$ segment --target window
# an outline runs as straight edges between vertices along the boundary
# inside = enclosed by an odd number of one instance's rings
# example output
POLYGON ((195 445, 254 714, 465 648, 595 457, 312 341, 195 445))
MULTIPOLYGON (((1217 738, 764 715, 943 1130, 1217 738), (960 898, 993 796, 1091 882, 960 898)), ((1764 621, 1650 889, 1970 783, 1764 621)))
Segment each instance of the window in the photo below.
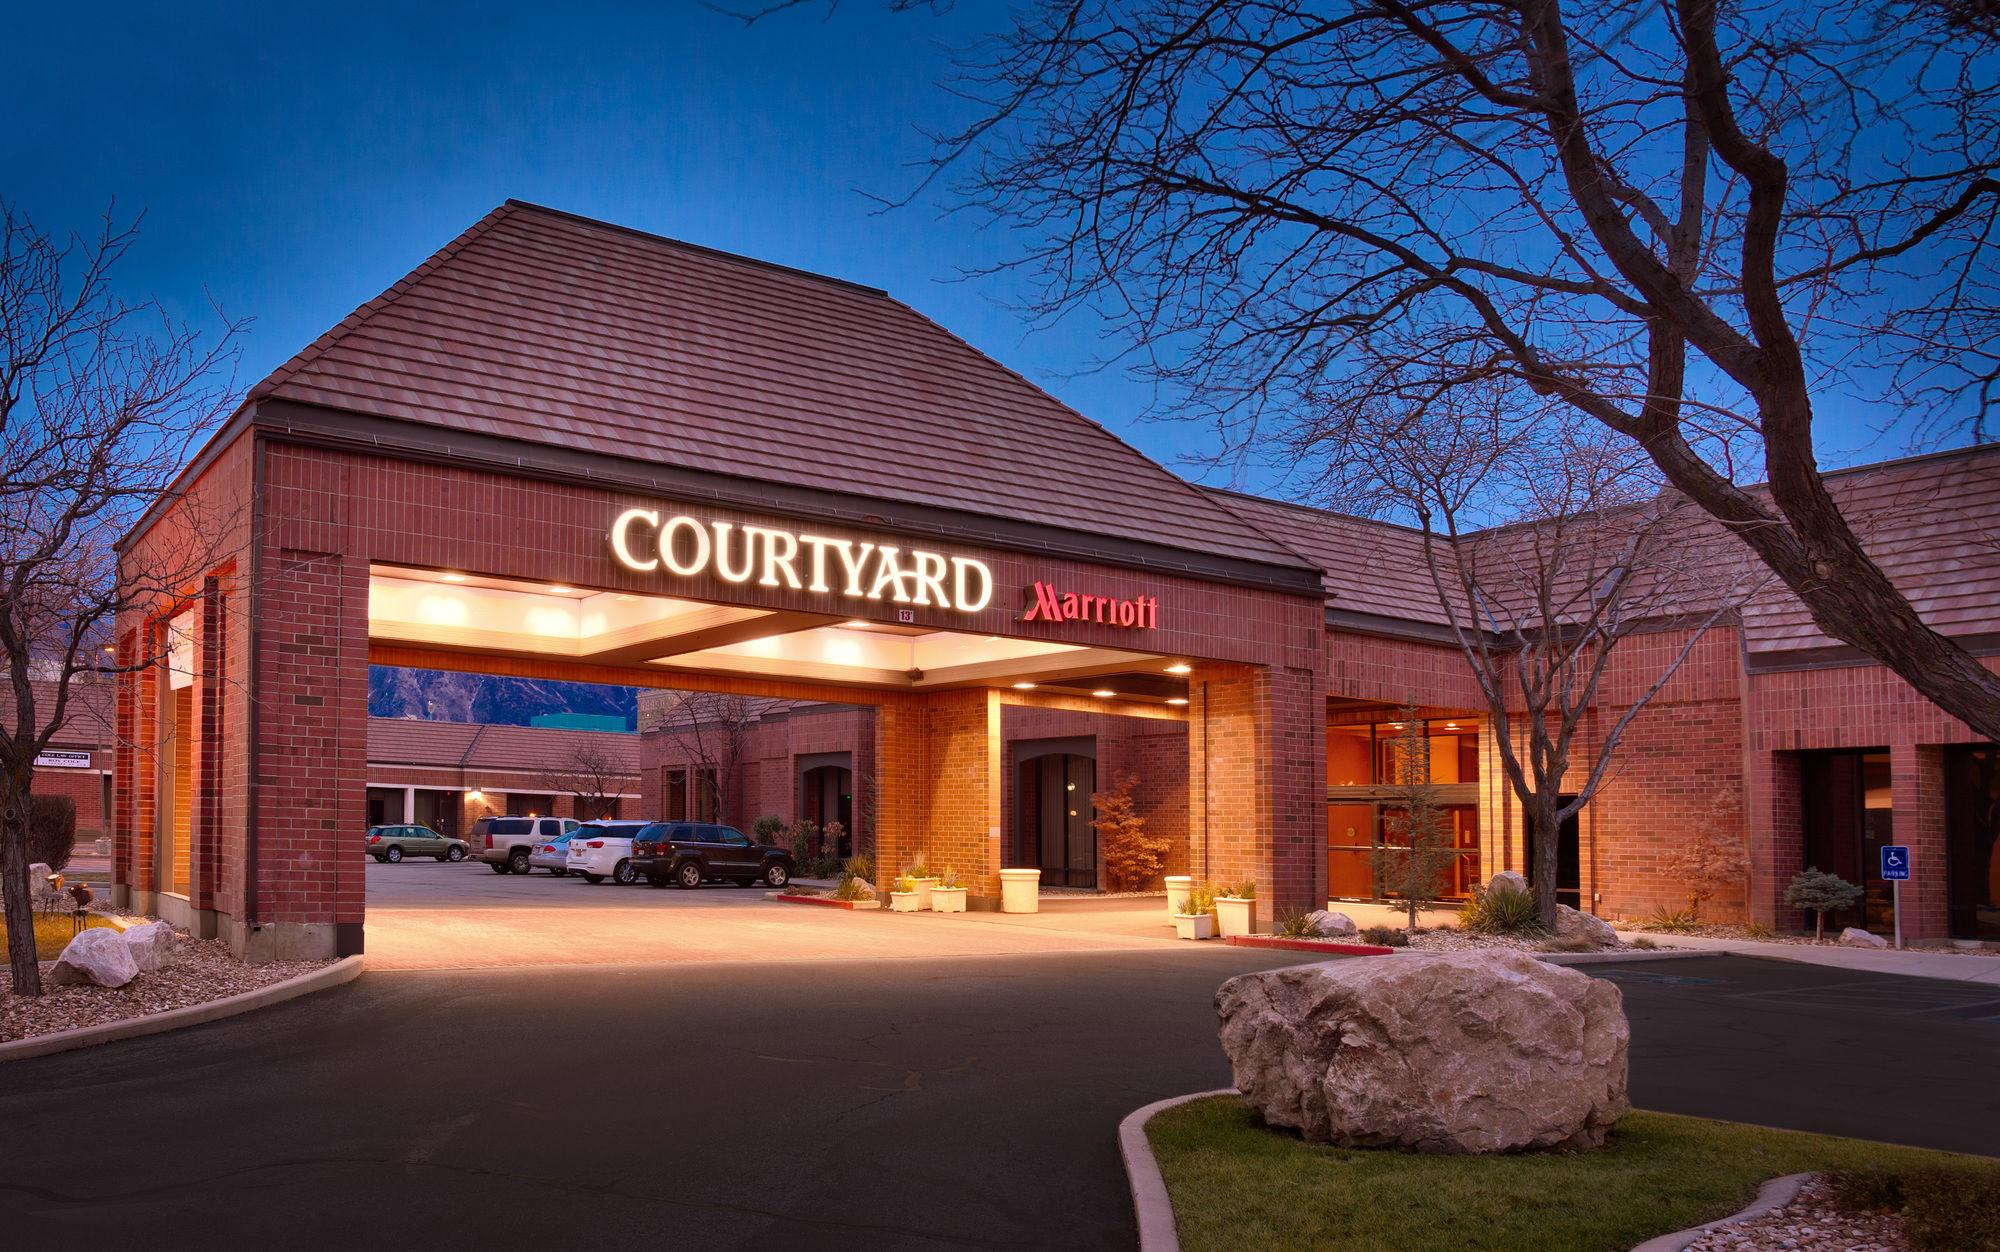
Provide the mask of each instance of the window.
POLYGON ((494 818, 483 819, 482 823, 487 833, 501 835, 532 834, 534 827, 532 821, 524 818, 494 818))
POLYGON ((720 844, 739 847, 748 845, 750 841, 744 834, 730 827, 724 826, 711 827, 711 841, 720 844))

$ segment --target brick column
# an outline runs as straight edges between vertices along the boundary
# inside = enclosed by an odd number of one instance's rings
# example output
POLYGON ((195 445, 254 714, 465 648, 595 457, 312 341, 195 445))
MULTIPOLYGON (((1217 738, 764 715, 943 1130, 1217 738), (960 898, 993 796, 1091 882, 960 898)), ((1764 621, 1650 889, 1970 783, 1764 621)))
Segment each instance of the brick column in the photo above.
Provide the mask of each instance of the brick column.
POLYGON ((1801 815, 1799 754, 1794 753, 1751 750, 1747 755, 1745 785, 1750 866, 1749 914, 1752 920, 1778 928, 1796 929, 1804 925, 1804 914, 1783 904, 1784 888, 1804 867, 1804 839, 1801 815))
POLYGON ((1946 869, 1945 772, 1942 747, 1895 743, 1891 749, 1891 790, 1895 841, 1911 848, 1912 880, 1902 886, 1902 924, 1905 941, 1942 940, 1948 935, 1948 897, 1946 869))
POLYGON ((961 876, 975 899, 997 901, 999 895, 1000 841, 1000 708, 998 694, 981 688, 905 696, 883 703, 875 717, 876 861, 877 885, 886 887, 897 873, 921 856, 932 869, 951 868, 961 876))
POLYGON ((1248 879, 1257 883, 1261 924, 1293 911, 1321 906, 1325 895, 1324 796, 1324 716, 1313 672, 1300 669, 1203 664, 1189 676, 1188 753, 1190 873, 1199 881, 1226 883, 1248 879))
POLYGON ((189 897, 192 913, 191 924, 197 937, 214 938, 217 932, 216 912, 222 880, 226 722, 227 645, 228 613, 221 579, 212 575, 204 580, 201 598, 195 681, 198 733, 187 740, 194 746, 196 787, 192 808, 189 897))

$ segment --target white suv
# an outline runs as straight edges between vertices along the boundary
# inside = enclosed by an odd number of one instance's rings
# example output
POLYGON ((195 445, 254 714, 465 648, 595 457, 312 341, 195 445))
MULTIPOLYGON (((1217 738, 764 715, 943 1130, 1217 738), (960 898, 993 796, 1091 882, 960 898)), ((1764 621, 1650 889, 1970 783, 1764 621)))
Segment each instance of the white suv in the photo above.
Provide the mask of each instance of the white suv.
POLYGON ((631 861, 633 836, 653 823, 645 821, 599 821, 585 824, 576 829, 569 840, 565 869, 570 873, 579 875, 588 883, 597 884, 608 878, 619 885, 632 885, 638 878, 631 861))

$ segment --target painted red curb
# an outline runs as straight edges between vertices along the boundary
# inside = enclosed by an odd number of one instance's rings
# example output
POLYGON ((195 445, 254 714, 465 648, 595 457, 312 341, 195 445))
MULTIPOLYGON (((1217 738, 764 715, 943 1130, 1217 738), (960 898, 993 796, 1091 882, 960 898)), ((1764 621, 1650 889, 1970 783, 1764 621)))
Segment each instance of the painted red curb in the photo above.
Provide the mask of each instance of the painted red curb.
POLYGON ((858 902, 827 897, 780 894, 774 897, 780 902, 811 905, 851 910, 856 908, 858 902))
POLYGON ((1235 946, 1289 950, 1326 952, 1353 955, 1389 955, 1396 951, 1390 947, 1377 945, 1274 936, 1248 935, 1232 935, 1225 940, 1229 944, 1235 946))

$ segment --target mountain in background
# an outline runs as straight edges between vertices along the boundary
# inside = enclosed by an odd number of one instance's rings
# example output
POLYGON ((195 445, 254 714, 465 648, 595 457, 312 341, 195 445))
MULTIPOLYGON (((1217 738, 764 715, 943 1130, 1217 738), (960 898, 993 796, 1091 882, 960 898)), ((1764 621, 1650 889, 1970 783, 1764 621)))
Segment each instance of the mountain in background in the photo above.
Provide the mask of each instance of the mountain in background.
POLYGON ((628 729, 635 728, 638 688, 386 667, 370 667, 369 712, 370 716, 503 725, 528 725, 537 714, 578 713, 620 717, 628 729))

